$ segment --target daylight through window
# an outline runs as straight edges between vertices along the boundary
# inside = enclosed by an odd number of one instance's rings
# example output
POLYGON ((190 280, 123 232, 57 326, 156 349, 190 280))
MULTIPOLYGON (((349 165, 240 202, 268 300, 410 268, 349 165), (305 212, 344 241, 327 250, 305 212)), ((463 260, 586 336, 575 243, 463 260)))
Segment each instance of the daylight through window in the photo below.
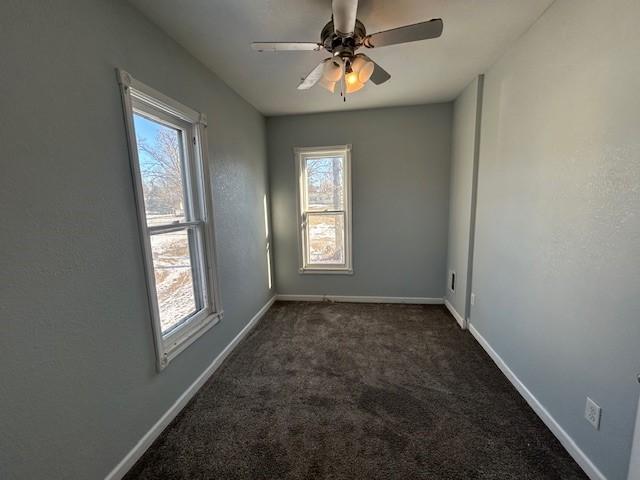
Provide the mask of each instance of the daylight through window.
POLYGON ((206 163, 205 125, 203 116, 139 83, 121 72, 124 103, 127 116, 132 163, 147 272, 147 281, 160 369, 219 318, 219 313, 213 265, 213 240, 206 163))
POLYGON ((351 265, 350 170, 350 146, 321 148, 305 148, 296 150, 299 181, 300 251, 300 268, 302 273, 352 273, 351 265))

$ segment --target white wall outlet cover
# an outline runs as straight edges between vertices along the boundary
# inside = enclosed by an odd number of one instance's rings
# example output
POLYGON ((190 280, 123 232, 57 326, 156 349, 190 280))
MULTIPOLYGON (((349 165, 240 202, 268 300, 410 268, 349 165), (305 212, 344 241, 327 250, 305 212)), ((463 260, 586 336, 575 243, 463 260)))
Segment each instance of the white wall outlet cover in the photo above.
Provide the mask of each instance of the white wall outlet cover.
POLYGON ((470 297, 470 302, 472 306, 475 305, 475 293, 472 293, 470 297))
POLYGON ((592 400, 591 398, 587 397, 585 411, 585 419, 590 423, 591 423, 596 430, 599 430, 600 421, 601 417, 601 407, 592 400))

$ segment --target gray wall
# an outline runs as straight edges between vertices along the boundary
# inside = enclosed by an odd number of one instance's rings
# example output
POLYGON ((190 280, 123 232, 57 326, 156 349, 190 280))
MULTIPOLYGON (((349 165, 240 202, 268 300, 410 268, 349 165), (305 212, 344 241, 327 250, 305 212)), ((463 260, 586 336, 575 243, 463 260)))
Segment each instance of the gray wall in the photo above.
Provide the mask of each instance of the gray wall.
POLYGON ((272 216, 277 291, 282 294, 328 294, 358 296, 443 297, 448 215, 449 165, 452 104, 434 105, 267 118, 270 185, 272 196, 272 216), (296 184, 293 147, 333 145, 352 144, 353 257, 354 276, 298 274, 296 202, 296 184))
POLYGON ((262 116, 124 1, 102 0, 60 0, 55 2, 10 0, 0 3, 0 42, 3 46, 0 74, 0 203, 2 207, 0 263, 3 279, 0 285, 0 426, 0 479, 103 478, 124 456, 268 300, 263 203, 267 187, 265 122, 262 116), (114 68, 121 67, 149 85, 208 115, 220 278, 225 319, 176 358, 160 375, 155 372, 155 361, 122 111, 114 68))
POLYGON ((478 299, 471 311, 471 322, 609 480, 626 479, 638 393, 637 375, 640 359, 640 98, 638 92, 640 37, 640 3, 636 0, 594 1, 564 0, 555 2, 514 48, 485 74, 473 287, 478 299), (603 407, 601 430, 596 432, 583 418, 587 394, 603 407))
POLYGON ((479 132, 479 107, 478 102, 481 98, 481 79, 476 77, 464 90, 454 102, 450 184, 448 245, 446 277, 446 298, 463 319, 467 319, 467 297, 469 261, 472 217, 473 194, 476 187, 477 143, 479 132), (450 271, 456 272, 455 292, 450 291, 450 271))

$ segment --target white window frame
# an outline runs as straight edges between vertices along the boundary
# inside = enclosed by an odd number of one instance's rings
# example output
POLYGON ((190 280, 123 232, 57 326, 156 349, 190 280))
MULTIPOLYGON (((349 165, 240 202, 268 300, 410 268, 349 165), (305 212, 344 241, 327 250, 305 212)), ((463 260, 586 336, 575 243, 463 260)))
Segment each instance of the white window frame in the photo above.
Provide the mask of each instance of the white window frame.
POLYGON ((296 170, 297 188, 297 199, 296 203, 297 209, 299 274, 353 274, 352 257, 352 207, 351 184, 351 145, 338 145, 340 146, 316 147, 302 147, 294 149, 296 170), (317 156, 340 156, 344 158, 343 172, 344 204, 344 210, 314 210, 313 213, 344 213, 344 230, 345 264, 310 264, 306 263, 307 238, 307 230, 306 213, 303 208, 306 204, 305 194, 306 190, 305 179, 306 158, 317 156))
POLYGON ((205 115, 183 105, 135 79, 124 70, 117 70, 121 90, 135 198, 146 277, 148 298, 151 314, 158 371, 163 370, 171 360, 221 320, 223 316, 215 265, 215 248, 212 201, 206 135, 207 124, 205 115), (190 200, 191 218, 179 223, 157 227, 147 225, 145 206, 134 121, 135 112, 181 130, 185 151, 185 190, 190 200), (157 298, 151 244, 151 235, 177 230, 194 231, 195 267, 194 284, 200 307, 198 311, 163 334, 157 298))

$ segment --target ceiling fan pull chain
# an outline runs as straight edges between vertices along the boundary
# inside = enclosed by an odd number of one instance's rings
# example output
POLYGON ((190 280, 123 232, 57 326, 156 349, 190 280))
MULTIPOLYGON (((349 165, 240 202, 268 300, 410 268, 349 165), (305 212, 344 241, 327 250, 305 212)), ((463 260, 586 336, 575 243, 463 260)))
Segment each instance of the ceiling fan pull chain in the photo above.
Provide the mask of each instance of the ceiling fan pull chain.
POLYGON ((347 101, 347 84, 344 78, 347 72, 347 64, 343 58, 340 63, 340 67, 342 70, 342 75, 340 78, 340 96, 342 97, 342 101, 345 102, 347 101))

